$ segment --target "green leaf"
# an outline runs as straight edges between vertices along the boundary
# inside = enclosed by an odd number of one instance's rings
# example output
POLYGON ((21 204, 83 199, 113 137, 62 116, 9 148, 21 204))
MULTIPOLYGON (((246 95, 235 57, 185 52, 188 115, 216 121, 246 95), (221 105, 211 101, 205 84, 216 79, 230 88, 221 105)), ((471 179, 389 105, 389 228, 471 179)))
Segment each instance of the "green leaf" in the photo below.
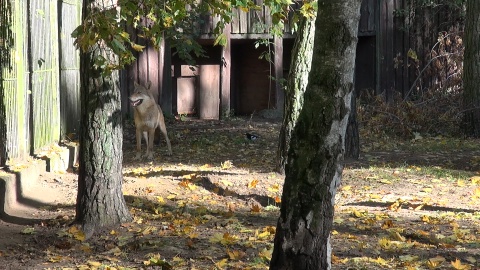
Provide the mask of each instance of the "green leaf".
POLYGON ((218 45, 225 46, 227 45, 227 39, 226 35, 222 33, 222 34, 219 35, 216 39, 214 43, 214 46, 218 45))

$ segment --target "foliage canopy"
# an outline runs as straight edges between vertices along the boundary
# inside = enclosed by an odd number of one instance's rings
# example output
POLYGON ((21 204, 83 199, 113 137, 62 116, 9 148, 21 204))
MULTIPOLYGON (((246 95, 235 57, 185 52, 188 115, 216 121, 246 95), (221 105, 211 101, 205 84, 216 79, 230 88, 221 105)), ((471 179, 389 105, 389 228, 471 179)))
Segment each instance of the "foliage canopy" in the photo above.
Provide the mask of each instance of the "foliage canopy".
MULTIPOLYGON (((203 56, 204 52, 201 46, 195 39, 201 34, 202 27, 211 17, 215 18, 212 33, 216 37, 215 45, 226 45, 226 38, 222 30, 233 20, 237 10, 244 12, 263 8, 252 0, 207 0, 203 1, 191 0, 174 0, 170 1, 146 0, 118 0, 117 5, 106 6, 102 9, 87 7, 88 11, 82 24, 75 29, 72 35, 75 39, 75 45, 84 52, 91 50, 95 44, 101 42, 119 56, 118 60, 106 59, 100 56, 95 59, 95 65, 107 74, 113 70, 120 69, 134 61, 136 52, 141 52, 146 46, 146 42, 151 44, 158 49, 163 39, 168 39, 178 55, 190 64, 194 64, 194 56, 203 56)), ((287 19, 293 3, 291 0, 265 0, 262 5, 267 6, 272 18, 272 25, 271 34, 282 34, 283 26, 287 19)), ((314 14, 315 4, 308 0, 303 3, 303 8, 298 11, 306 17, 314 14)), ((290 23, 296 23, 299 14, 295 14, 290 23)))

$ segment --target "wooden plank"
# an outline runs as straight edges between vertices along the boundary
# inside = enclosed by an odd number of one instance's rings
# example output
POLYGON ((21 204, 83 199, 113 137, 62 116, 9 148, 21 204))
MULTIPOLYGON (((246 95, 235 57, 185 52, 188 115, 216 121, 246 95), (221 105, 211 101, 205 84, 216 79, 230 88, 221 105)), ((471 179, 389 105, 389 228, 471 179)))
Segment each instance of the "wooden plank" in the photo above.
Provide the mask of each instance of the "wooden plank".
POLYGON ((60 80, 59 84, 60 90, 60 107, 61 121, 60 134, 63 139, 68 133, 79 133, 80 119, 80 90, 79 53, 73 44, 74 39, 71 36, 72 31, 81 23, 81 4, 79 0, 69 1, 60 1, 60 6, 62 19, 60 21, 60 53, 60 80))
POLYGON ((30 33, 36 33, 31 37, 30 48, 30 60, 32 64, 31 71, 32 109, 32 138, 33 144, 32 148, 34 153, 51 144, 59 141, 60 137, 60 109, 59 90, 58 85, 59 81, 58 38, 58 20, 57 3, 49 1, 29 1, 31 13, 29 29, 30 33))
POLYGON ((248 13, 241 10, 239 10, 239 23, 240 25, 238 33, 242 34, 244 33, 248 33, 248 13))
POLYGON ((150 82, 150 89, 157 103, 159 102, 159 81, 158 68, 161 63, 159 63, 159 55, 158 51, 153 48, 153 46, 149 45, 146 49, 145 53, 146 53, 147 76, 147 83, 150 82))
MULTIPOLYGON (((405 60, 406 52, 404 54, 403 40, 404 36, 404 32, 401 30, 403 25, 403 18, 399 16, 392 15, 393 23, 392 30, 393 48, 392 46, 393 54, 393 68, 392 70, 394 78, 394 87, 391 94, 392 98, 398 92, 402 93, 404 89, 403 81, 403 77, 405 77, 404 70, 403 66, 407 63, 405 60)), ((403 8, 402 4, 403 0, 393 0, 393 11, 398 10, 403 8)))
POLYGON ((222 47, 222 51, 220 71, 222 72, 220 73, 221 79, 220 92, 221 99, 220 97, 221 118, 230 116, 230 112, 231 110, 230 106, 231 100, 230 101, 231 95, 231 75, 232 71, 231 58, 231 46, 232 48, 231 35, 229 29, 232 29, 227 26, 224 31, 225 37, 226 35, 227 42, 226 46, 222 47))
POLYGON ((177 113, 181 115, 182 114, 194 114, 196 111, 197 104, 196 96, 197 98, 196 89, 196 81, 195 77, 185 77, 183 78, 177 78, 177 113))
POLYGON ((164 45, 164 52, 165 50, 163 62, 164 67, 163 72, 163 81, 160 104, 164 113, 167 115, 173 115, 173 107, 172 109, 173 104, 172 69, 171 48, 169 40, 165 40, 164 45))
POLYGON ((284 105, 284 100, 285 96, 283 88, 281 82, 283 78, 283 38, 275 36, 273 41, 274 45, 273 44, 274 50, 274 59, 273 57, 274 65, 274 72, 275 80, 272 80, 272 89, 274 89, 275 97, 275 109, 283 113, 284 105))
POLYGON ((201 65, 199 68, 199 118, 202 119, 219 119, 219 91, 220 93, 219 86, 220 88, 219 81, 219 65, 201 65))
POLYGON ((231 24, 231 33, 240 33, 240 10, 236 9, 234 12, 234 15, 231 24))

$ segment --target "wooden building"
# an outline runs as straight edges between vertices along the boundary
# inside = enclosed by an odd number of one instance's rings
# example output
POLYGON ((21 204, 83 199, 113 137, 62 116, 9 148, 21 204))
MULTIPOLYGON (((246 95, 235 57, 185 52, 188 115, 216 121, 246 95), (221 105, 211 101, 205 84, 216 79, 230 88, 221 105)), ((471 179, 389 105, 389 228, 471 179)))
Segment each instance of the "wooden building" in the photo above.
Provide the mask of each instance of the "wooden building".
MULTIPOLYGON (((271 76, 280 79, 288 74, 294 38, 287 27, 284 38, 275 39, 259 25, 272 22, 268 12, 264 9, 247 12, 238 11, 234 21, 225 29, 228 40, 226 47, 213 46, 212 23, 203 24, 203 34, 199 38, 209 57, 198 59, 194 70, 173 55, 168 41, 162 44, 159 51, 149 47, 138 56, 138 60, 122 73, 122 110, 126 114, 132 111, 127 98, 133 87, 133 81, 144 83, 150 81, 160 104, 167 114, 194 114, 203 119, 216 119, 231 113, 248 115, 265 109, 283 111, 283 91, 279 80, 271 80, 271 76), (272 52, 272 63, 258 57, 267 49, 272 52), (260 39, 268 40, 271 46, 255 48, 255 42, 260 39)), ((70 34, 80 22, 81 0, 2 1, 0 8, 5 8, 5 3, 11 3, 12 27, 14 46, 6 52, 12 63, 11 68, 0 65, 0 166, 4 165, 6 160, 27 157, 65 138, 67 134, 78 132, 80 113, 79 55, 75 48, 70 34)), ((451 28, 462 30, 461 12, 447 5, 418 5, 412 8, 415 1, 397 0, 363 0, 361 11, 355 75, 356 91, 372 89, 375 94, 382 94, 390 101, 396 92, 406 97, 413 90, 418 91, 450 79, 456 70, 451 71, 449 66, 438 62, 449 59, 436 57, 436 70, 429 70, 434 49, 439 39, 439 33, 447 33, 451 28)))

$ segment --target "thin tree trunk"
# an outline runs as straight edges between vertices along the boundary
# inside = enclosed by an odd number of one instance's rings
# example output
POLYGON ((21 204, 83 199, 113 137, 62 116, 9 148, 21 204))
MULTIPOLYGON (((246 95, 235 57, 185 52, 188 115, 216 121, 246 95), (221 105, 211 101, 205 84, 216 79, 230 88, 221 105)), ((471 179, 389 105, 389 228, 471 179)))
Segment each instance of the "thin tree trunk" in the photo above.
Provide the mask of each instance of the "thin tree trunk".
MULTIPOLYGON (((123 159, 122 150, 122 127, 121 98, 119 86, 119 72, 115 71, 109 76, 102 75, 103 70, 94 68, 94 58, 100 54, 107 59, 111 59, 116 56, 100 44, 89 52, 81 53, 81 61, 80 65, 81 75, 81 105, 82 110, 80 134, 80 157, 76 214, 76 222, 81 224, 88 238, 97 228, 118 225, 132 219, 125 202, 122 191, 122 163, 123 159)), ((102 9, 104 1, 91 1, 85 0, 83 19, 93 6, 102 9)))
POLYGON ((284 104, 284 114, 282 126, 280 131, 277 155, 277 171, 283 174, 285 170, 285 166, 287 161, 287 156, 292 133, 297 121, 301 109, 303 105, 303 97, 308 81, 308 75, 310 71, 312 58, 315 27, 315 20, 302 17, 299 27, 292 52, 291 65, 288 78, 284 104))
POLYGON ((480 88, 477 86, 480 85, 480 38, 479 34, 480 30, 480 1, 476 0, 468 0, 467 4, 465 32, 464 70, 463 72, 464 90, 464 107, 465 111, 464 116, 464 125, 466 135, 478 138, 480 137, 480 88))
POLYGON ((334 202, 337 187, 339 186, 343 169, 344 140, 351 103, 351 94, 353 87, 353 81, 358 23, 360 15, 360 0, 319 0, 318 5, 312 64, 304 97, 304 103, 293 131, 288 152, 288 161, 285 168, 285 179, 280 216, 278 220, 270 269, 293 269, 297 270, 310 269, 331 269, 330 232, 333 224, 334 202))

